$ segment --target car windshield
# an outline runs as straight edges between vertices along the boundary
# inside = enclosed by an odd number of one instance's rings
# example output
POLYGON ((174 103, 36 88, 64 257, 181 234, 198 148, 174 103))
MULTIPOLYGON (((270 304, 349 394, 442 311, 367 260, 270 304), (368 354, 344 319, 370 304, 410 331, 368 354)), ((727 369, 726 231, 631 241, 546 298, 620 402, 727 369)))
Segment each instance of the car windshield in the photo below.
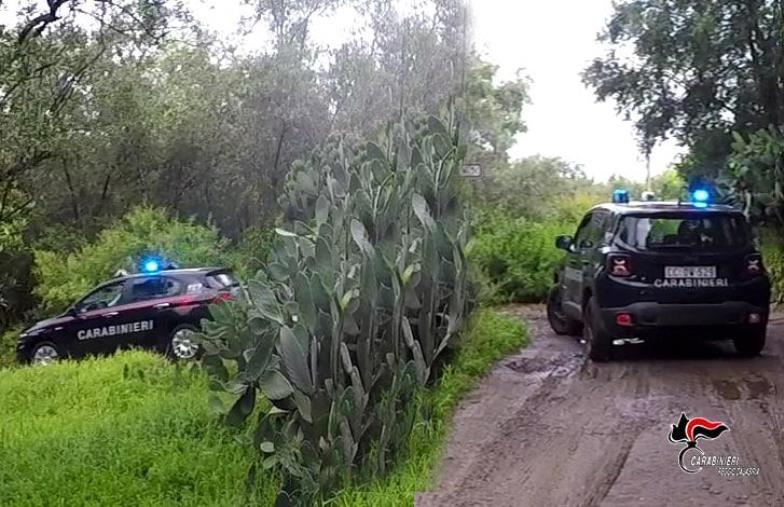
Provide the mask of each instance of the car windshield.
POLYGON ((668 249, 672 248, 709 249, 738 248, 748 245, 750 236, 745 220, 742 216, 734 214, 672 214, 670 215, 626 216, 622 220, 618 234, 619 241, 638 249, 668 249))
POLYGON ((100 287, 82 299, 76 306, 78 312, 82 313, 95 310, 112 307, 118 304, 122 297, 123 285, 120 283, 100 287))

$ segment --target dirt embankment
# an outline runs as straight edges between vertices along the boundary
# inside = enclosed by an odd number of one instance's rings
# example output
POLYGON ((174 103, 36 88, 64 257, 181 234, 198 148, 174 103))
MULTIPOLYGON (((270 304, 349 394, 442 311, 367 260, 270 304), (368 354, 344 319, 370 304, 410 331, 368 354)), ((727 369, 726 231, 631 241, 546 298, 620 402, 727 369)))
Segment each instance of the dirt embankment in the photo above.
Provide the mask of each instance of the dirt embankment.
MULTIPOLYGON (((512 310, 529 320, 533 338, 532 346, 501 362, 461 406, 455 418, 435 490, 417 497, 417 506, 511 506, 748 505, 761 506, 784 505, 784 367, 784 321, 770 323, 767 345, 761 358, 738 359, 730 342, 694 342, 624 345, 616 362, 598 365, 586 360, 582 346, 573 338, 557 336, 549 330, 541 308, 522 307, 512 310), (705 466, 696 473, 683 472, 677 457, 686 444, 669 442, 668 435, 681 414, 725 423, 729 428, 714 439, 699 439, 698 446, 705 456, 732 457, 728 468, 705 466), (738 476, 749 468, 759 467, 758 476, 738 476)), ((687 468, 695 468, 700 452, 691 448, 683 458, 687 468)))

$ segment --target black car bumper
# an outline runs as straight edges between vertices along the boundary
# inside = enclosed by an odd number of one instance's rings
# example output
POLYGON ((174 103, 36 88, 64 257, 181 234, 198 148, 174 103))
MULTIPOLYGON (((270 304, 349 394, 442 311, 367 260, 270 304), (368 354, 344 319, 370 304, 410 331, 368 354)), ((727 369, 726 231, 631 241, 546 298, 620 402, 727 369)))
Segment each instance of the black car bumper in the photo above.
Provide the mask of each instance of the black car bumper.
POLYGON ((647 337, 665 334, 679 334, 702 338, 730 338, 736 336, 740 330, 763 326, 767 324, 769 310, 767 306, 758 306, 747 302, 737 301, 726 302, 707 304, 665 304, 653 302, 638 302, 626 306, 613 308, 602 308, 600 312, 604 328, 614 336, 623 337, 647 337))

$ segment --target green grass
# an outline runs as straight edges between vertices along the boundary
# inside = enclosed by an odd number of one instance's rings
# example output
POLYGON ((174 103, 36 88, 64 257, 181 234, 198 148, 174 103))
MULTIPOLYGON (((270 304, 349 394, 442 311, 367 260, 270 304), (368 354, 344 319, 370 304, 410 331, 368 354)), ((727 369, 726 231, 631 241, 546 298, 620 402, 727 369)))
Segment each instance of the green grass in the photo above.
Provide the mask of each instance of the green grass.
POLYGON ((248 496, 244 480, 251 457, 251 449, 236 444, 235 435, 219 424, 207 406, 206 380, 200 373, 178 368, 162 358, 141 352, 129 352, 105 359, 61 363, 44 368, 24 368, 0 370, 0 506, 142 505, 147 506, 184 505, 268 505, 276 494, 277 480, 263 477, 255 494, 248 496))
MULTIPOLYGON (((201 373, 178 367, 157 356, 141 352, 126 352, 110 358, 61 363, 42 368, 0 369, 0 506, 72 506, 76 505, 207 506, 272 505, 279 485, 276 477, 262 476, 251 494, 244 483, 249 464, 256 458, 252 450, 235 440, 242 435, 219 424, 207 405, 207 382, 201 373)), ((497 360, 524 345, 526 334, 521 321, 489 309, 479 309, 454 359, 436 386, 420 395, 418 419, 406 452, 402 454, 388 476, 343 490, 333 501, 336 506, 412 505, 415 493, 427 490, 438 463, 449 422, 458 401, 497 360)))
POLYGON ((527 333, 520 319, 504 315, 491 309, 480 309, 474 317, 469 330, 455 358, 435 387, 423 394, 420 401, 420 412, 406 452, 402 455, 388 476, 374 480, 365 485, 347 488, 334 499, 336 505, 348 507, 413 505, 414 494, 429 490, 440 459, 442 448, 452 415, 459 401, 491 367, 495 362, 525 345, 527 338, 527 333))

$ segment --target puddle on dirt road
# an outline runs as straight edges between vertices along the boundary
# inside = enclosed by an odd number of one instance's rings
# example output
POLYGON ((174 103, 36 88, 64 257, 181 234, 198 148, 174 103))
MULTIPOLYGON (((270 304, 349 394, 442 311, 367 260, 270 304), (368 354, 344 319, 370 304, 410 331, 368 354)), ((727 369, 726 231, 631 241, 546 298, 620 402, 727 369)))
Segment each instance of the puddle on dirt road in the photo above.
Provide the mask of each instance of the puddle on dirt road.
POLYGON ((719 396, 726 400, 754 399, 757 400, 766 398, 773 394, 775 390, 774 386, 765 378, 761 376, 755 376, 737 380, 721 379, 712 381, 713 388, 719 396))
POLYGON ((723 399, 730 400, 737 400, 741 398, 741 390, 739 385, 735 381, 727 380, 714 380, 713 385, 715 390, 723 399))

